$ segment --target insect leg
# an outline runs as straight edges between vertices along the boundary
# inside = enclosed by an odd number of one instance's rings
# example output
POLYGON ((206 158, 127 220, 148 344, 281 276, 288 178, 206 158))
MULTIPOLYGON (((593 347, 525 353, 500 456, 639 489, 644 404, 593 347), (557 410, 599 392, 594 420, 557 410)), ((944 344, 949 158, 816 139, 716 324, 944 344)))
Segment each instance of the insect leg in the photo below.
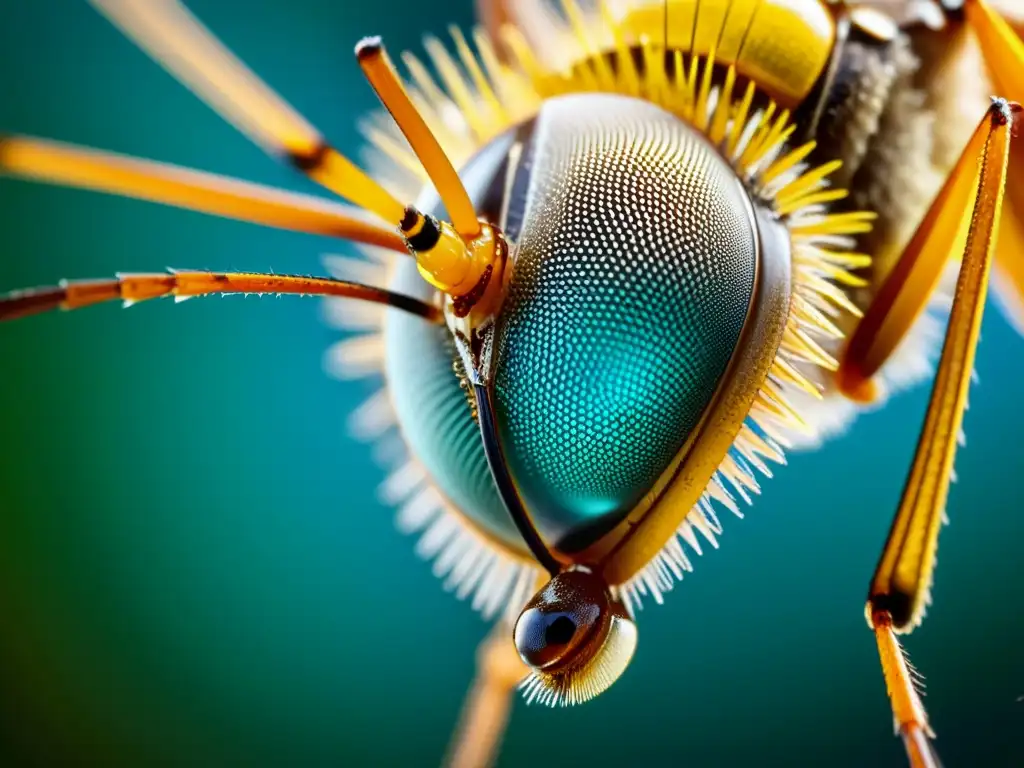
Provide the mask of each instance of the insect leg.
POLYGON ((936 548, 974 360, 998 230, 1009 161, 1011 132, 1024 124, 1021 106, 996 99, 973 135, 948 182, 882 292, 865 315, 868 331, 860 336, 853 353, 853 371, 859 374, 874 357, 878 345, 884 346, 891 338, 891 327, 906 320, 905 293, 918 301, 922 283, 931 278, 917 274, 921 263, 946 261, 949 243, 964 228, 963 255, 945 339, 926 416, 904 491, 871 584, 866 610, 867 620, 876 637, 883 671, 897 725, 913 768, 931 768, 938 764, 928 739, 932 734, 925 711, 914 685, 913 673, 897 639, 897 633, 908 633, 922 621, 934 572, 936 548))
POLYGON ((1007 181, 1007 200, 1002 216, 995 262, 993 266, 994 276, 994 295, 1010 323, 1024 337, 1024 135, 1020 135, 1014 139, 1011 151, 1011 167, 1007 181))
POLYGON ((527 669, 517 654, 508 628, 500 621, 478 648, 476 676, 465 700, 459 723, 453 735, 444 764, 450 768, 486 768, 494 763, 508 722, 516 685, 526 676, 527 669))
POLYGON ((217 294, 290 294, 308 296, 327 296, 353 298, 387 305, 412 313, 434 323, 443 323, 443 317, 440 308, 411 297, 358 283, 329 278, 255 273, 224 273, 200 271, 173 271, 167 274, 122 274, 113 279, 70 282, 62 282, 59 286, 23 290, 0 296, 0 322, 57 309, 71 310, 109 301, 122 300, 127 305, 154 298, 172 296, 178 301, 197 296, 217 294))
POLYGON ((963 7, 963 13, 968 25, 978 40, 991 77, 998 91, 1007 98, 1017 100, 1024 100, 1024 43, 1008 22, 985 0, 967 0, 963 7))
MULTIPOLYGON (((1011 152, 1011 168, 1007 183, 1007 204, 1004 210, 994 270, 994 294, 1007 316, 1020 333, 1024 336, 1024 136, 1018 139, 1020 148, 1011 152)), ((1024 31, 1024 16, 1017 16, 1015 27, 1009 20, 1005 20, 986 2, 974 0, 965 4, 963 11, 964 17, 978 40, 992 80, 998 92, 1007 98, 1024 103, 1024 42, 1020 39, 1024 31)))
POLYGON ((343 238, 408 253, 406 243, 397 230, 373 219, 358 209, 335 202, 189 169, 30 137, 0 136, 0 171, 23 178, 117 194, 284 229, 343 238))
MULTIPOLYGON (((979 160, 989 145, 991 124, 1006 108, 1015 111, 1020 107, 1002 100, 994 100, 992 106, 974 134, 914 235, 887 276, 848 342, 835 375, 838 387, 850 398, 871 401, 874 397, 872 378, 886 362, 925 308, 951 258, 957 258, 971 243, 970 234, 977 231, 969 215, 979 194, 977 170, 979 160)), ((1000 205, 1009 174, 1005 173, 998 189, 1000 205)), ((995 131, 1001 136, 1005 131, 1008 148, 1012 125, 1008 123, 1006 129, 995 131)), ((1012 162, 1017 165, 1021 159, 1015 151, 1012 162)))
POLYGON ((318 183, 362 208, 375 213, 389 223, 397 225, 405 215, 405 206, 325 141, 320 132, 240 61, 177 0, 89 0, 92 4, 141 48, 227 120, 270 153, 281 157, 318 183))

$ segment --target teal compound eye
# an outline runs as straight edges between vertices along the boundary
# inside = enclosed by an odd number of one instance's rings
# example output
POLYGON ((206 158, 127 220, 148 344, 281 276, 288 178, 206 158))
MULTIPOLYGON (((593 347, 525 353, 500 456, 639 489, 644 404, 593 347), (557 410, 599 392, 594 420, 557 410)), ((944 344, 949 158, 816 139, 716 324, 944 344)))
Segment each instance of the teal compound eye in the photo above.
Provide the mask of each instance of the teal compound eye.
POLYGON ((549 100, 530 129, 507 218, 514 259, 512 278, 496 328, 492 403, 505 466, 534 525, 545 540, 567 554, 585 549, 617 524, 649 494, 685 444, 717 390, 740 337, 753 296, 758 246, 751 204, 734 171, 698 131, 653 105, 616 96, 582 95, 549 100))

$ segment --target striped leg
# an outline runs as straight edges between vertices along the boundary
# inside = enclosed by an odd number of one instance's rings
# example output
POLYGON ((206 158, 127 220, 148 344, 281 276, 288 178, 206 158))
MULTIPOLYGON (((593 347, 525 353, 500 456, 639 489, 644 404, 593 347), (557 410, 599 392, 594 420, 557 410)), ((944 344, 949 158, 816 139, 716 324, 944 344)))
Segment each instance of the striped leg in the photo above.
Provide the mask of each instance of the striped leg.
POLYGON ((867 385, 871 373, 885 359, 917 305, 927 299, 937 273, 947 261, 950 243, 958 243, 957 233, 966 228, 966 240, 959 238, 963 256, 946 336, 925 421, 902 498, 871 584, 866 610, 868 622, 875 635, 883 671, 898 730, 913 768, 935 768, 939 763, 930 741, 933 735, 907 659, 896 635, 909 632, 921 622, 932 582, 938 538, 971 376, 997 236, 1009 164, 1011 132, 1024 124, 1019 105, 996 99, 979 125, 952 175, 852 338, 838 375, 855 392, 867 385))
POLYGON ((0 321, 11 320, 56 309, 72 310, 110 301, 123 301, 126 306, 149 299, 170 296, 179 302, 195 296, 239 294, 285 294, 352 298, 388 305, 411 313, 438 324, 444 322, 440 308, 414 298, 358 283, 329 278, 255 273, 225 273, 198 271, 173 271, 167 274, 122 274, 113 279, 71 282, 65 281, 58 286, 16 291, 0 296, 0 321))

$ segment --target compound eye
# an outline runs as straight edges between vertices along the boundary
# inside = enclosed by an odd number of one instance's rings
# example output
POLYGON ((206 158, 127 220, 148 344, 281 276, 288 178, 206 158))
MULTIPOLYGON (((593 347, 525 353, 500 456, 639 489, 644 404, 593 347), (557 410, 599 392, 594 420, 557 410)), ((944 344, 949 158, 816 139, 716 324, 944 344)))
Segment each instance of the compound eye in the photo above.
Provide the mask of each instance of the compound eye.
POLYGON ((640 505, 664 477, 708 407, 735 352, 751 305, 758 248, 753 209, 735 172, 697 130, 651 104, 621 97, 575 94, 549 100, 536 120, 528 197, 519 220, 514 265, 506 301, 495 327, 495 418, 508 467, 525 506, 545 540, 569 555, 587 549, 640 505))

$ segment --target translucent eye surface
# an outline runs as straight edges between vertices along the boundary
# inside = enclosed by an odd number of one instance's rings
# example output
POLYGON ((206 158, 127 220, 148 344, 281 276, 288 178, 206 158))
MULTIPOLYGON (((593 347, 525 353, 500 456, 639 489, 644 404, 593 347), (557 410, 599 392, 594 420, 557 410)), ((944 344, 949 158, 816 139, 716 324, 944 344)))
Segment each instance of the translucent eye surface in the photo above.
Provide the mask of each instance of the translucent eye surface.
MULTIPOLYGON (((402 437, 440 495, 489 536, 513 551, 525 551, 525 545, 496 490, 485 456, 479 430, 453 368, 456 353, 448 330, 424 323, 418 318, 397 310, 388 310, 385 326, 386 346, 386 373, 391 404, 396 414, 402 437)), ((502 165, 511 142, 510 135, 495 140, 477 155, 461 172, 464 182, 480 209, 485 213, 501 204, 490 191, 502 188, 502 165)), ((430 301, 435 299, 435 290, 422 279, 414 259, 397 259, 389 286, 392 290, 430 301)), ((429 189, 416 201, 420 209, 435 215, 443 215, 436 193, 429 189)))
POLYGON ((734 351, 751 303, 758 247, 750 204, 734 172, 696 130, 651 104, 623 97, 587 94, 547 101, 535 123, 516 184, 522 195, 509 215, 516 244, 512 285, 498 325, 495 397, 500 436, 511 472, 533 520, 547 540, 568 551, 582 549, 620 521, 648 493, 686 441, 712 397, 734 351))
POLYGON ((606 624, 606 615, 610 609, 608 596, 597 580, 587 574, 575 572, 564 572, 555 577, 525 607, 515 626, 514 639, 517 650, 525 662, 536 669, 546 669, 563 664, 588 643, 592 634, 606 624))
POLYGON ((532 669, 522 686, 528 703, 536 700, 552 706, 582 703, 597 696, 613 684, 629 665, 637 646, 636 626, 626 613, 621 603, 612 599, 606 583, 601 576, 586 569, 576 568, 559 572, 529 601, 517 620, 514 631, 514 642, 520 657, 532 669))

